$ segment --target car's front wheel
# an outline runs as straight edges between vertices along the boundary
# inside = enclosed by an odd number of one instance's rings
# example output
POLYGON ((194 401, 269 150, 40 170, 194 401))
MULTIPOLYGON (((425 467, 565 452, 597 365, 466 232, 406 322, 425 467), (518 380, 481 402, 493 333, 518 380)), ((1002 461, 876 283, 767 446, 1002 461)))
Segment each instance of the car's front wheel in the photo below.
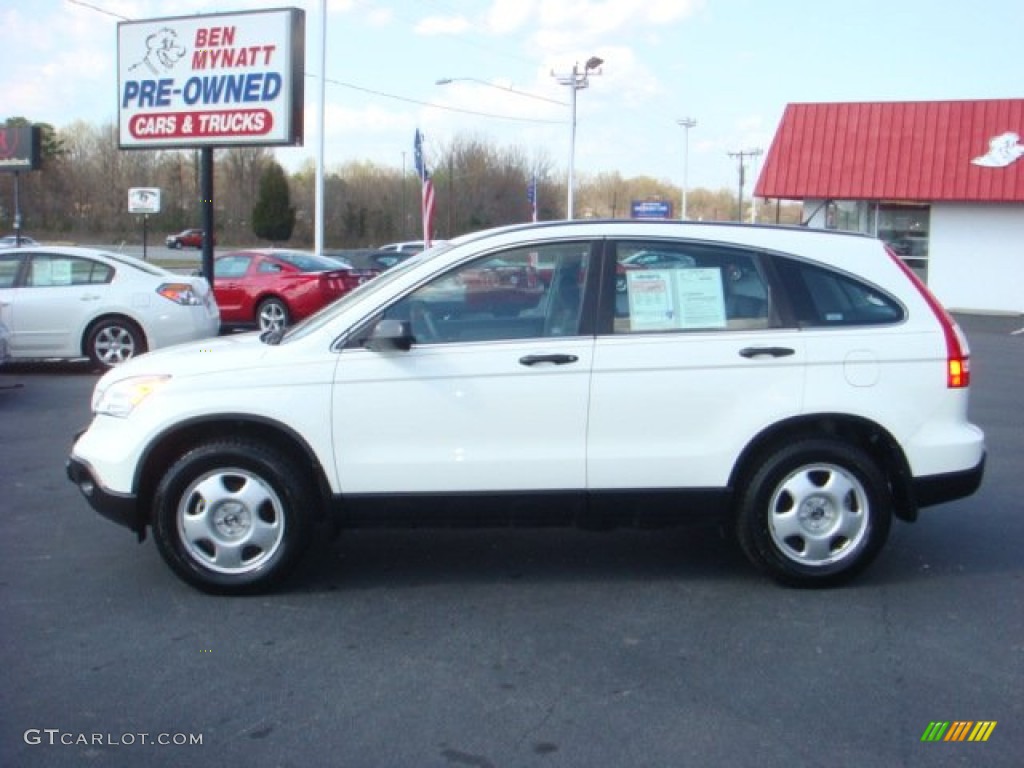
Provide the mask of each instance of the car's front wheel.
POLYGON ((86 337, 85 352, 94 365, 105 368, 112 368, 146 351, 146 343, 144 335, 137 325, 127 319, 117 318, 109 318, 100 321, 90 329, 86 337))
POLYGON ((258 305, 257 312, 257 320, 260 331, 278 330, 287 326, 290 321, 290 314, 287 307, 281 300, 274 298, 267 298, 258 305))
POLYGON ((862 450, 846 443, 830 439, 807 439, 778 447, 749 474, 740 493, 737 513, 737 535, 742 548, 752 562, 777 580, 793 586, 831 586, 848 580, 868 566, 880 551, 888 535, 892 517, 892 500, 885 480, 875 462, 862 450))
POLYGON ((289 573, 307 547, 315 504, 306 472, 286 455, 262 442, 240 439, 210 441, 189 451, 170 468, 157 487, 153 507, 154 538, 163 559, 182 580, 204 591, 223 594, 240 594, 264 591, 277 584, 289 573))

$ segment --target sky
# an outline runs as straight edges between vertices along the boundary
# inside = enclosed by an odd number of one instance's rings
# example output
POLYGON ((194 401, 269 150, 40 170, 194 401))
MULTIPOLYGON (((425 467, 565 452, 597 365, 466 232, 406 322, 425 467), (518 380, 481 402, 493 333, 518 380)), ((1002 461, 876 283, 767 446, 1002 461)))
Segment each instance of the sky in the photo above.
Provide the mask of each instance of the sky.
POLYGON ((320 76, 325 71, 324 166, 330 171, 355 161, 411 170, 414 131, 422 130, 428 167, 455 138, 479 140, 501 148, 513 148, 564 179, 571 151, 571 89, 557 80, 596 55, 605 61, 576 95, 575 176, 617 171, 625 177, 648 176, 691 188, 735 189, 739 179, 736 152, 769 148, 786 105, 794 102, 897 101, 1020 98, 1024 95, 1024 3, 1014 0, 937 3, 933 0, 858 0, 849 4, 806 0, 327 0, 326 57, 321 57, 321 0, 254 2, 250 0, 0 0, 0 121, 14 115, 64 128, 82 120, 96 126, 117 124, 117 23, 122 21, 288 7, 306 11, 305 146, 274 150, 283 165, 293 171, 312 161, 318 144, 320 76), (678 125, 682 117, 697 121, 691 129, 678 125))

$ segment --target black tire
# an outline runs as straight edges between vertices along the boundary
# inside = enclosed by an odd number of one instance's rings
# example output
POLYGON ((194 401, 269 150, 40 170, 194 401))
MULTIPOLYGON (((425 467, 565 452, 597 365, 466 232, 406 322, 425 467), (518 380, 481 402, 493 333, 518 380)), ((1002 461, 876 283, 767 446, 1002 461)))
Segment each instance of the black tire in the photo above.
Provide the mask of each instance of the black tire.
POLYGON ((778 447, 749 473, 739 496, 735 529, 742 549, 753 564, 783 584, 802 587, 833 586, 847 581, 862 571, 875 559, 887 539, 892 519, 892 499, 881 471, 869 456, 856 447, 832 439, 809 439, 778 447))
POLYGON ((271 297, 261 301, 257 307, 256 320, 260 331, 276 330, 289 326, 291 318, 287 305, 279 299, 271 297))
POLYGON ((248 594, 264 592, 280 583, 290 573, 308 546, 316 505, 311 479, 301 466, 274 448, 256 440, 230 439, 207 442, 189 451, 171 466, 157 487, 153 504, 153 532, 160 555, 180 579, 202 591, 219 594, 248 594))
POLYGON ((84 351, 94 365, 103 368, 111 368, 147 351, 145 336, 135 323, 125 318, 108 318, 100 321, 91 327, 86 337, 84 351))
POLYGON ((172 249, 179 250, 182 248, 182 244, 180 240, 175 240, 171 242, 170 247, 172 249))

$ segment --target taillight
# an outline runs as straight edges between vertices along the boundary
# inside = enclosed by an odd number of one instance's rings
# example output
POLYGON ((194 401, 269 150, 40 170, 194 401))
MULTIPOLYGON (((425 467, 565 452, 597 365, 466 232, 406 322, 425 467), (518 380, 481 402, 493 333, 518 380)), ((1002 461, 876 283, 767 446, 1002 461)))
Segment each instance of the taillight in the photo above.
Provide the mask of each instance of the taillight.
POLYGON ((888 254, 918 290, 938 320, 942 329, 945 341, 947 354, 946 371, 946 388, 967 388, 970 384, 969 348, 966 338, 953 318, 920 279, 893 250, 886 247, 888 254))
POLYGON ((178 304, 185 306, 197 306, 202 304, 202 298, 196 292, 194 286, 188 283, 166 283, 160 285, 157 289, 157 293, 161 296, 178 304))

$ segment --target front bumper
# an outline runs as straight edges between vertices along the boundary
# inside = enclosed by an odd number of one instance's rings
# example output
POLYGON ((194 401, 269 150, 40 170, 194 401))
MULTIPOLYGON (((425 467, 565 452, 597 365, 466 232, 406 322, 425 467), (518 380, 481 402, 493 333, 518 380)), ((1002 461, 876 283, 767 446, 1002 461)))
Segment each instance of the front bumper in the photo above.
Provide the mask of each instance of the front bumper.
POLYGON ((67 477, 77 486, 93 509, 103 516, 134 531, 141 542, 145 538, 146 522, 135 495, 115 493, 104 488, 95 478, 92 468, 85 462, 71 455, 66 462, 67 477))

